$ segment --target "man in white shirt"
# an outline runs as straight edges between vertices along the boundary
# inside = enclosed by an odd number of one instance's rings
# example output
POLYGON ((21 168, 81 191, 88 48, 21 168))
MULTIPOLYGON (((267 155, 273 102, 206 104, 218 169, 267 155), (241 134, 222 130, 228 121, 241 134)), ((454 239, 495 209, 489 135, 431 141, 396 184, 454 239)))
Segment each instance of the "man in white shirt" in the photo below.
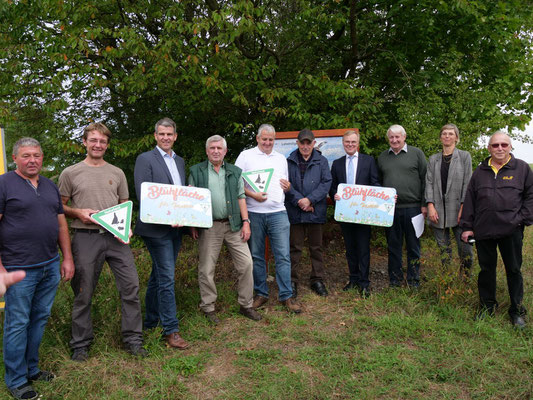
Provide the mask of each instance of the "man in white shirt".
POLYGON ((267 235, 269 238, 276 265, 276 279, 279 290, 278 296, 281 303, 291 312, 301 313, 301 306, 294 301, 291 284, 290 241, 290 225, 284 203, 284 192, 290 190, 290 184, 288 180, 288 170, 286 158, 279 153, 273 150, 275 139, 275 130, 273 126, 268 124, 263 124, 259 128, 256 138, 258 146, 242 152, 237 159, 235 165, 242 169, 243 173, 247 172, 272 168, 274 172, 267 192, 256 192, 248 185, 244 186, 251 225, 250 248, 253 260, 253 271, 255 295, 253 305, 256 309, 267 304, 269 295, 268 290, 265 254, 265 241, 267 235))

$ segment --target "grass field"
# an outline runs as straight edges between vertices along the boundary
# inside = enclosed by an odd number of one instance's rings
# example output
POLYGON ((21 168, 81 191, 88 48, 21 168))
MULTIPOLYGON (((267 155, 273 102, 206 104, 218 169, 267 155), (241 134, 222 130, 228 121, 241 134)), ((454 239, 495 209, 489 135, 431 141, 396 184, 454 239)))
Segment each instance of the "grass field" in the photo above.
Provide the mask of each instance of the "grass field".
MULTIPOLYGON (((231 263, 225 254, 218 268, 219 309, 222 322, 217 328, 209 325, 198 309, 199 297, 196 278, 197 257, 195 244, 187 237, 177 267, 177 292, 182 336, 192 344, 187 351, 168 350, 160 339, 161 331, 153 330, 145 333, 145 345, 151 356, 139 360, 122 351, 120 333, 120 307, 112 274, 105 268, 93 303, 93 317, 96 337, 87 363, 70 362, 69 340, 72 293, 68 285, 61 284, 41 349, 41 367, 56 372, 58 377, 54 382, 36 384, 37 389, 48 399, 529 399, 533 397, 533 323, 521 332, 511 328, 506 311, 509 303, 503 270, 498 271, 498 296, 500 307, 495 317, 477 323, 473 319, 477 304, 476 279, 462 281, 454 270, 442 271, 433 239, 427 233, 423 241, 423 285, 417 293, 406 289, 377 289, 369 299, 362 299, 355 293, 342 293, 343 279, 328 279, 329 298, 319 298, 305 288, 299 297, 306 310, 300 315, 288 315, 272 296, 260 322, 253 322, 238 315, 231 263)), ((347 268, 338 230, 334 229, 326 247, 328 267, 332 277, 343 277, 347 268)), ((533 229, 527 228, 524 250, 525 306, 533 311, 533 229)), ((143 297, 150 269, 150 259, 146 251, 139 248, 136 252, 143 297)), ((374 239, 375 254, 384 254, 383 239, 380 235, 374 239)), ((0 399, 9 397, 3 385, 0 389, 0 399)))

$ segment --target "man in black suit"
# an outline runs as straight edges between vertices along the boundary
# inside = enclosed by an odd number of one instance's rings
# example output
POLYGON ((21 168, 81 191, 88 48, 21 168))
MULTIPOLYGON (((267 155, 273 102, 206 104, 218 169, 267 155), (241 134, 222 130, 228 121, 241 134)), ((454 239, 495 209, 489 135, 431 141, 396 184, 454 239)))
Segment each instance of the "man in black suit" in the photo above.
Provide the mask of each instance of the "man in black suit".
MULTIPOLYGON (((343 145, 346 155, 334 161, 332 165, 332 184, 329 194, 332 199, 339 200, 337 193, 337 188, 340 183, 379 186, 378 172, 374 157, 358 153, 360 136, 355 130, 346 131, 343 137, 343 145)), ((368 297, 370 293, 369 285, 370 245, 370 237, 371 229, 369 225, 340 222, 341 228, 345 243, 347 260, 349 269, 349 282, 342 290, 346 291, 357 287, 362 297, 368 297)))
MULTIPOLYGON (((145 329, 155 328, 160 322, 168 345, 173 348, 183 349, 188 347, 187 343, 178 333, 178 321, 176 313, 176 306, 174 285, 175 265, 181 245, 182 233, 180 227, 167 225, 144 223, 138 218, 134 232, 142 237, 152 258, 152 270, 148 284, 145 303, 146 307, 146 314, 144 324, 145 329)), ((175 122, 168 118, 163 118, 156 123, 154 135, 157 145, 152 151, 145 152, 138 156, 135 164, 134 175, 137 198, 140 199, 141 186, 142 182, 150 182, 186 186, 186 180, 184 160, 175 154, 172 148, 177 138, 175 122)))

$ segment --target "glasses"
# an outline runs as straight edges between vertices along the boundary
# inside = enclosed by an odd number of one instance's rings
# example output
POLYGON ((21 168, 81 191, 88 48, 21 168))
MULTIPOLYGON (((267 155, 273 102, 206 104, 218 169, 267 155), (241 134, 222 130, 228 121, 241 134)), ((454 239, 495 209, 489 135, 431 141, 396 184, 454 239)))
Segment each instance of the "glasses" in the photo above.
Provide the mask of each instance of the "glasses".
POLYGON ((493 143, 489 145, 494 149, 498 149, 496 148, 500 147, 504 149, 508 148, 509 146, 509 144, 507 143, 493 143))

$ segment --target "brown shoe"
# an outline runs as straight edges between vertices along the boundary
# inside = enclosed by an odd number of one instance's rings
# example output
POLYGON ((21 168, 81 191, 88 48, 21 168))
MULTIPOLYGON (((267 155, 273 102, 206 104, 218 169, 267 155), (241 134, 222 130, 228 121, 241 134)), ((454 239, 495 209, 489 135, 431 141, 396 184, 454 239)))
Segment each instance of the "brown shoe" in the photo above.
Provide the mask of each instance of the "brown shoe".
POLYGON ((182 350, 182 349, 186 349, 189 345, 183 338, 182 339, 178 333, 179 332, 174 332, 170 334, 165 336, 165 338, 169 347, 176 348, 182 350))
POLYGON ((252 307, 247 308, 242 306, 241 305, 239 312, 239 313, 248 318, 255 321, 258 321, 262 319, 262 316, 252 307))
POLYGON ((300 305, 292 298, 288 298, 287 300, 281 302, 282 306, 283 304, 289 312, 297 313, 301 313, 302 309, 300 305))
POLYGON ((255 309, 261 308, 263 306, 268 302, 268 298, 262 296, 256 295, 254 298, 252 308, 255 309))

